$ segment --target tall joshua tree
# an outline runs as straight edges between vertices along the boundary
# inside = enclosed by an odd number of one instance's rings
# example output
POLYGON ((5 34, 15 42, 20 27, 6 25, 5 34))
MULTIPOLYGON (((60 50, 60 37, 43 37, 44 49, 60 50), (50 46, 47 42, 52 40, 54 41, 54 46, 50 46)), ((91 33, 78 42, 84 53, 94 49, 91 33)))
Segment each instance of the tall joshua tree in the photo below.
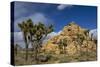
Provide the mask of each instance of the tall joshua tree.
POLYGON ((23 37, 25 42, 26 50, 26 61, 28 58, 28 45, 30 41, 33 47, 34 53, 34 57, 37 62, 37 56, 40 49, 40 47, 42 43, 42 39, 46 37, 47 35, 48 34, 52 32, 53 30, 53 25, 47 26, 46 27, 43 23, 39 22, 38 24, 34 24, 31 19, 27 20, 26 22, 23 22, 19 24, 18 25, 23 33, 23 37))
POLYGON ((28 28, 26 27, 28 27, 26 23, 23 21, 23 22, 18 24, 18 25, 21 30, 23 34, 23 38, 25 43, 26 53, 26 57, 25 58, 27 62, 28 56, 28 40, 27 40, 28 28))
POLYGON ((43 24, 40 22, 39 23, 34 25, 31 32, 32 37, 30 38, 34 38, 30 40, 33 40, 31 41, 36 43, 34 45, 33 43, 34 55, 35 61, 37 61, 36 63, 38 63, 38 60, 37 62, 38 57, 37 57, 40 50, 40 49, 42 42, 42 38, 45 38, 47 35, 48 34, 52 32, 53 30, 53 26, 51 25, 47 27, 43 24))

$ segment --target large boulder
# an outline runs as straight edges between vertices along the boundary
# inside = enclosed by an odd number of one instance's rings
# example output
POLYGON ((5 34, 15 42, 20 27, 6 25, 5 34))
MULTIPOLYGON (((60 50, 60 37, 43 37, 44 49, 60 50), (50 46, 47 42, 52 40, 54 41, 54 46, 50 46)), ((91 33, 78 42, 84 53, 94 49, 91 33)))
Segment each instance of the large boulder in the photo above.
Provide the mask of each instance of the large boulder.
MULTIPOLYGON (((73 22, 71 23, 70 23, 66 26, 63 28, 62 32, 60 32, 60 34, 56 36, 52 37, 50 40, 49 39, 47 43, 43 45, 42 50, 43 50, 47 53, 60 54, 60 52, 59 45, 60 45, 64 48, 65 46, 66 50, 63 51, 67 51, 65 53, 71 56, 77 55, 82 51, 87 52, 87 48, 89 52, 90 51, 95 51, 96 49, 96 43, 92 40, 91 39, 90 35, 89 37, 91 31, 89 32, 87 29, 83 28, 82 28, 78 25, 73 22), (62 42, 65 42, 63 43, 59 42, 63 40, 67 40, 62 42), (65 44, 66 44, 66 46, 62 45, 65 44)), ((94 33, 93 32, 92 36, 95 40, 94 36, 95 37, 94 33)))

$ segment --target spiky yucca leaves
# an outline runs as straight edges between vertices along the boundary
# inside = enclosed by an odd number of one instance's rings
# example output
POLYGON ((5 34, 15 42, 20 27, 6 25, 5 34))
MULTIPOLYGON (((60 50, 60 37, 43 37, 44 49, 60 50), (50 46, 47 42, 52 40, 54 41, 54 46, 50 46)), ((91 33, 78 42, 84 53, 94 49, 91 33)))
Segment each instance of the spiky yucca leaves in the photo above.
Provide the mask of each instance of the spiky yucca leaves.
POLYGON ((35 44, 33 44, 34 50, 35 54, 34 52, 35 61, 37 61, 36 63, 38 63, 37 59, 38 59, 38 53, 40 50, 41 45, 43 40, 41 39, 44 38, 48 35, 46 34, 48 34, 52 32, 53 30, 53 26, 51 25, 47 27, 43 24, 40 22, 37 24, 35 24, 32 31, 34 31, 32 33, 34 34, 32 35, 34 38, 33 42, 35 42, 35 44))
POLYGON ((42 43, 42 39, 44 36, 44 39, 47 35, 48 34, 52 32, 53 30, 53 25, 47 26, 46 27, 43 23, 39 22, 38 24, 34 24, 31 19, 27 20, 26 22, 19 23, 18 25, 22 32, 23 32, 23 36, 26 48, 26 61, 28 58, 28 49, 29 43, 30 41, 33 47, 34 55, 35 61, 39 62, 37 60, 37 56, 40 49, 40 47, 42 43))
POLYGON ((23 21, 23 22, 18 24, 19 27, 23 33, 23 38, 25 43, 26 53, 26 57, 25 58, 27 62, 28 56, 28 44, 27 35, 29 30, 28 27, 27 23, 23 21))

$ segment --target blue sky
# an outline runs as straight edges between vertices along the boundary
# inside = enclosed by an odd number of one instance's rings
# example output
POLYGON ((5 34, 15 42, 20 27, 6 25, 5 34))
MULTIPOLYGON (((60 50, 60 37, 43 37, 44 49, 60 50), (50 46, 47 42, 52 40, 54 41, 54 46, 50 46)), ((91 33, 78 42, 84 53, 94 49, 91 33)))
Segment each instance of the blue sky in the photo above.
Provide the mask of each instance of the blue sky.
POLYGON ((31 20, 32 18, 32 20, 36 25, 39 22, 41 22, 45 24, 46 25, 48 25, 53 24, 54 26, 54 32, 53 32, 49 34, 48 35, 45 40, 46 40, 56 35, 60 34, 60 33, 64 26, 73 21, 77 24, 84 28, 91 29, 89 30, 96 29, 97 27, 97 10, 96 6, 81 6, 77 5, 61 4, 48 4, 38 3, 24 2, 20 2, 16 1, 18 2, 14 2, 14 41, 15 45, 16 43, 22 46, 23 47, 25 47, 25 44, 23 39, 23 35, 18 26, 18 23, 22 23, 21 22, 26 20, 30 18, 31 20))
POLYGON ((15 10, 14 17, 15 21, 14 23, 15 27, 14 31, 16 32, 21 30, 19 29, 17 24, 20 23, 25 20, 29 18, 31 18, 35 24, 36 23, 41 22, 47 25, 49 24, 53 24, 54 25, 54 29, 56 29, 53 31, 58 32, 60 30, 62 30, 64 26, 68 24, 69 22, 73 21, 75 22, 82 27, 89 29, 93 29, 97 28, 97 10, 96 6, 83 6, 75 5, 55 4, 45 4, 39 3, 23 2, 15 2, 14 8, 15 10))

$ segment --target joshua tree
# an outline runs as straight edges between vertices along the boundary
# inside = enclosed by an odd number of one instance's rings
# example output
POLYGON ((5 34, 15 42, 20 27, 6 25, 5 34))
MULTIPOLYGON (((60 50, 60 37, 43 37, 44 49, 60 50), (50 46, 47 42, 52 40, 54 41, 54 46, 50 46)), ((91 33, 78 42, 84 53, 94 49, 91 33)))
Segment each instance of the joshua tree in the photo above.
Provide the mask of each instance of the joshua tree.
POLYGON ((63 50, 62 41, 62 40, 60 40, 59 45, 58 44, 60 51, 61 54, 63 50))
POLYGON ((64 54, 66 51, 65 52, 67 45, 67 40, 65 39, 61 39, 59 43, 59 47, 61 51, 62 50, 64 54))
POLYGON ((84 34, 87 36, 89 36, 89 30, 85 30, 87 31, 84 31, 84 34))
POLYGON ((52 32, 53 30, 53 25, 48 26, 48 27, 43 24, 40 22, 38 24, 34 24, 31 19, 28 20, 27 21, 17 25, 21 28, 21 30, 23 33, 24 40, 26 45, 26 59, 27 61, 28 53, 28 45, 30 41, 33 47, 34 53, 34 57, 37 62, 37 56, 41 46, 43 38, 45 38, 47 35, 48 34, 52 32))
POLYGON ((87 56, 87 61, 88 59, 88 45, 89 37, 88 39, 89 35, 89 30, 84 31, 86 32, 86 36, 87 46, 87 50, 86 48, 87 54, 86 52, 87 56))
POLYGON ((27 22, 26 24, 23 20, 23 22, 18 24, 18 25, 21 30, 23 34, 23 38, 25 43, 26 53, 26 57, 25 58, 27 62, 28 56, 28 40, 27 39, 28 29, 27 22))
POLYGON ((80 47, 80 55, 81 53, 81 47, 83 43, 84 37, 82 34, 77 34, 77 37, 79 38, 76 39, 80 47))
POLYGON ((64 48, 64 53, 66 53, 67 42, 66 38, 65 40, 64 38, 62 43, 64 48))
POLYGON ((34 32, 31 33, 33 38, 35 39, 31 39, 33 43, 34 42, 36 43, 34 44, 33 45, 35 53, 35 55, 34 53, 35 57, 34 55, 35 59, 37 62, 38 64, 37 58, 38 60, 37 56, 41 46, 42 42, 42 38, 44 38, 48 35, 47 34, 52 32, 53 30, 53 26, 51 25, 48 27, 47 27, 43 24, 42 23, 38 23, 36 26, 35 24, 32 31, 34 32))

